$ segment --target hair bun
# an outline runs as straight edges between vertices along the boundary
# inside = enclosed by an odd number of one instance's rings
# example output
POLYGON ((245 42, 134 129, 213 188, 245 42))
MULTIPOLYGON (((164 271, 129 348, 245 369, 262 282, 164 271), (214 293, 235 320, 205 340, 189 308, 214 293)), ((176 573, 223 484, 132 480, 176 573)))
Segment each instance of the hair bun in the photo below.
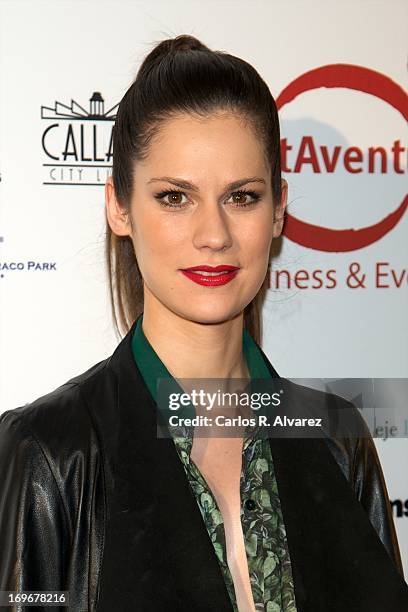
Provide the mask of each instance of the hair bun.
POLYGON ((158 60, 160 61, 165 56, 174 54, 180 51, 182 52, 189 51, 210 51, 210 49, 199 40, 191 35, 183 34, 173 38, 162 40, 152 49, 143 62, 141 69, 142 73, 146 67, 152 65, 158 60))
POLYGON ((195 37, 187 34, 177 35, 174 39, 169 39, 170 46, 172 51, 183 51, 206 50, 210 50, 202 42, 195 37))

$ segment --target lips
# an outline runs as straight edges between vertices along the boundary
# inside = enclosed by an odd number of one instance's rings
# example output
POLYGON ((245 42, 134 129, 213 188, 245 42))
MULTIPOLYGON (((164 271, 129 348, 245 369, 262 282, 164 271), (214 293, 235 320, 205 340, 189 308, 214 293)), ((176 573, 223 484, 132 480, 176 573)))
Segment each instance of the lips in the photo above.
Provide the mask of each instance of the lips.
POLYGON ((237 270, 240 268, 239 267, 231 265, 225 264, 221 264, 216 266, 212 266, 206 265, 202 264, 204 265, 195 266, 185 269, 182 270, 185 271, 204 271, 209 272, 232 271, 237 270))
POLYGON ((204 286, 216 286, 223 285, 233 280, 237 274, 240 268, 239 267, 225 264, 221 264, 216 266, 200 265, 180 270, 184 275, 192 281, 204 286))

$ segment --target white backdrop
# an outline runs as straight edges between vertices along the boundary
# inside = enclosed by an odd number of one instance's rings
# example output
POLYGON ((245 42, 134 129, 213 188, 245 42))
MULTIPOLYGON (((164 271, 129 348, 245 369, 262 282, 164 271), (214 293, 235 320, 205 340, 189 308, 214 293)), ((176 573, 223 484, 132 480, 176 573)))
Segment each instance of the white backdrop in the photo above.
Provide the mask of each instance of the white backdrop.
MULTIPOLYGON (((116 105, 132 81, 142 58, 156 41, 182 33, 194 34, 210 47, 239 55, 254 65, 268 83, 279 105, 285 161, 284 176, 289 184, 289 220, 280 254, 273 263, 271 284, 264 310, 264 349, 279 373, 287 378, 403 378, 408 376, 407 310, 407 217, 403 206, 407 173, 406 84, 406 41, 408 5, 404 0, 302 1, 255 0, 151 1, 0 1, 0 173, 0 308, 0 412, 31 401, 108 356, 117 344, 110 315, 103 259, 104 202, 103 186, 109 164, 109 141, 116 105), (350 287, 346 279, 356 264, 365 286, 350 287), (372 230, 334 233, 329 230, 361 230, 373 225, 372 230)), ((406 574, 408 570, 408 445, 407 438, 376 440, 391 500, 406 574)))

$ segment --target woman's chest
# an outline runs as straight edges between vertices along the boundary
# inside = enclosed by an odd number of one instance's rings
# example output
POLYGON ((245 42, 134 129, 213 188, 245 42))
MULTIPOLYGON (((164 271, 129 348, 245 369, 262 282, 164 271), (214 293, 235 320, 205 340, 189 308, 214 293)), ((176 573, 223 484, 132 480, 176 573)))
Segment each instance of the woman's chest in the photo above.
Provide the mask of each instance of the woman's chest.
POLYGON ((235 438, 227 439, 198 439, 194 440, 191 454, 191 458, 207 485, 210 493, 214 498, 222 517, 225 542, 226 561, 232 578, 236 600, 239 612, 249 612, 256 611, 251 586, 243 526, 241 521, 242 509, 242 484, 245 480, 242 446, 242 439, 235 438))

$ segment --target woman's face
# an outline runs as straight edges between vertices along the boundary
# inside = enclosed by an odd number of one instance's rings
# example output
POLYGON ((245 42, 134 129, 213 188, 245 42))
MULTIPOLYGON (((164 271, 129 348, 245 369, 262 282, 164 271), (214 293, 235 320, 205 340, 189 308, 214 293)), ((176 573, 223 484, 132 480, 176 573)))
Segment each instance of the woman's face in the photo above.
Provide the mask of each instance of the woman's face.
MULTIPOLYGON (((216 323, 225 321, 241 313, 258 292, 266 276, 272 237, 281 234, 282 221, 273 222, 274 213, 271 186, 271 169, 266 163, 262 146, 252 129, 235 114, 217 112, 204 119, 186 114, 167 120, 152 141, 147 159, 135 163, 134 185, 130 209, 131 223, 121 224, 115 217, 112 188, 107 189, 108 218, 113 232, 131 236, 144 284, 145 310, 151 301, 188 320, 203 323, 216 323), (214 280, 201 280, 205 285, 193 280, 181 270, 204 265, 213 267, 226 264, 240 268, 235 275, 225 277, 229 282, 214 285, 214 280)), ((287 197, 287 183, 283 180, 282 204, 274 215, 281 218, 287 197)))

